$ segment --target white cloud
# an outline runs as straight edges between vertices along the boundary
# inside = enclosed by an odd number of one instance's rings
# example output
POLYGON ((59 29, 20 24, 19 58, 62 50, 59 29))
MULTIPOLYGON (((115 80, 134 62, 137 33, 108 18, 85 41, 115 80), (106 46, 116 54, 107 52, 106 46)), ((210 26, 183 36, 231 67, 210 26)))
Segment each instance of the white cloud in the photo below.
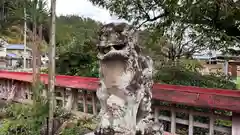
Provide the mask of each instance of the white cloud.
MULTIPOLYGON (((95 20, 100 21, 104 23, 115 22, 120 22, 124 21, 119 19, 115 16, 111 16, 108 10, 95 6, 90 2, 87 0, 57 0, 56 9, 57 16, 58 15, 67 15, 72 14, 91 18, 95 20)), ((50 1, 52 0, 47 0, 50 7, 50 1)))

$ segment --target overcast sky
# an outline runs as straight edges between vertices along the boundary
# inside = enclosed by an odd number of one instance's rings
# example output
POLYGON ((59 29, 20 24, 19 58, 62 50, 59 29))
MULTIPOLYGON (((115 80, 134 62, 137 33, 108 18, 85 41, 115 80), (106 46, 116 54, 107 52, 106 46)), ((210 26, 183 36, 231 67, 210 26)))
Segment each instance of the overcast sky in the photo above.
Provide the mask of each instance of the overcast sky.
MULTIPOLYGON (((104 23, 114 22, 118 22, 123 21, 116 18, 118 17, 112 16, 110 14, 108 10, 95 6, 90 2, 87 0, 57 0, 56 9, 57 15, 67 15, 72 14, 81 16, 85 17, 89 17, 95 20, 100 21, 104 23)), ((49 3, 50 6, 50 0, 47 0, 49 3)))

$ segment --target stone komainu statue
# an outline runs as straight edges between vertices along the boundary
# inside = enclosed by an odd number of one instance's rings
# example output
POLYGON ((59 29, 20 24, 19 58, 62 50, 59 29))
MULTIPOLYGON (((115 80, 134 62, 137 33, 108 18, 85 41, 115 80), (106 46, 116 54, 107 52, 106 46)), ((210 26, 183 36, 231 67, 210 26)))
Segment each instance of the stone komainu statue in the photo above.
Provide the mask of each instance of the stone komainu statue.
POLYGON ((152 77, 153 71, 153 62, 151 58, 141 55, 136 32, 132 27, 124 23, 111 23, 103 26, 100 31, 99 36, 99 43, 97 44, 100 69, 99 68, 100 78, 100 86, 97 92, 97 96, 100 102, 101 106, 101 110, 99 114, 100 121, 99 126, 94 135, 133 135, 137 134, 150 135, 161 135, 160 125, 156 126, 153 122, 151 113, 151 103, 152 95, 151 90, 153 83, 152 77))

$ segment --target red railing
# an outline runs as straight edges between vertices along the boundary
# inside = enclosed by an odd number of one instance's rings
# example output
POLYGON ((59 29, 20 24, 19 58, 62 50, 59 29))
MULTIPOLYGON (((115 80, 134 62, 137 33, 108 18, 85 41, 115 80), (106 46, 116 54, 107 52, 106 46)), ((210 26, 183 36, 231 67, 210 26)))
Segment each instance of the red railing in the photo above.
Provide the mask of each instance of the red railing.
MULTIPOLYGON (((156 83, 153 87, 153 98, 157 100, 161 100, 170 102, 200 107, 204 107, 211 108, 227 110, 235 112, 240 113, 240 91, 234 90, 216 89, 204 88, 188 86, 161 84, 156 83)), ((98 87, 98 78, 82 77, 75 76, 57 75, 56 78, 56 86, 72 88, 90 90, 95 91, 98 87)), ((0 71, 0 78, 10 79, 15 80, 27 82, 32 82, 32 73, 18 72, 0 71)), ((41 81, 47 84, 48 82, 48 74, 41 74, 41 81)))
MULTIPOLYGON (((204 132, 209 132, 209 135, 215 135, 213 134, 221 135, 227 133, 227 135, 240 135, 240 91, 235 90, 213 89, 196 87, 161 84, 155 83, 152 90, 154 102, 152 108, 154 112, 154 117, 156 121, 160 121, 167 122, 166 127, 170 127, 170 129, 165 129, 173 134, 183 127, 189 127, 186 134, 190 135, 194 135, 194 127, 205 129, 209 130, 204 132), (209 112, 202 112, 198 110, 194 110, 193 108, 180 108, 175 104, 188 105, 186 106, 205 108, 209 110, 209 112), (232 125, 224 126, 216 124, 218 120, 230 121, 232 125), (194 116, 210 118, 208 122, 200 122, 195 120, 194 116), (217 109, 230 111, 226 114, 219 114, 217 109), (182 113, 187 114, 187 117, 178 117, 177 115, 182 113), (171 106, 160 105, 161 102, 166 102, 171 106), (169 115, 163 114, 164 110, 171 114, 169 115)), ((63 104, 61 106, 79 114, 84 115, 92 114, 96 115, 99 108, 95 92, 98 87, 98 78, 94 78, 73 76, 57 75, 56 78, 56 101, 63 104), (81 111, 78 107, 79 103, 83 106, 81 111), (92 113, 88 112, 92 110, 92 113)), ((31 93, 30 89, 32 80, 32 73, 20 72, 13 72, 0 70, 0 82, 1 86, 0 93, 0 98, 7 100, 12 98, 8 94, 16 92, 15 98, 13 100, 17 102, 26 103, 31 103, 31 93)), ((48 83, 48 74, 41 74, 41 81, 46 84, 48 83)), ((43 96, 46 92, 44 89, 43 96)))

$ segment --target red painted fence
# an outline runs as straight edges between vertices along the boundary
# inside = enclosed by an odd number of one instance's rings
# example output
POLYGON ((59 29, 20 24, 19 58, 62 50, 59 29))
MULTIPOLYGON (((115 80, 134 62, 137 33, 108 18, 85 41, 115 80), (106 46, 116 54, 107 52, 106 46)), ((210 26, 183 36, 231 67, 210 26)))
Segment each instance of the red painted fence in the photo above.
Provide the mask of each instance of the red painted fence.
MULTIPOLYGON (((196 87, 188 86, 170 85, 164 84, 154 84, 152 92, 153 92, 153 98, 159 100, 167 101, 175 103, 201 107, 213 108, 218 109, 229 110, 235 112, 240 113, 240 91, 235 90, 213 89, 196 87)), ((57 75, 56 78, 56 86, 57 86, 82 89, 95 91, 98 86, 98 78, 94 78, 84 77, 73 76, 57 75)), ((11 72, 2 70, 0 73, 0 78, 16 80, 28 82, 32 82, 32 73, 20 72, 11 72)), ((41 74, 41 79, 46 85, 48 82, 48 74, 41 74)))

